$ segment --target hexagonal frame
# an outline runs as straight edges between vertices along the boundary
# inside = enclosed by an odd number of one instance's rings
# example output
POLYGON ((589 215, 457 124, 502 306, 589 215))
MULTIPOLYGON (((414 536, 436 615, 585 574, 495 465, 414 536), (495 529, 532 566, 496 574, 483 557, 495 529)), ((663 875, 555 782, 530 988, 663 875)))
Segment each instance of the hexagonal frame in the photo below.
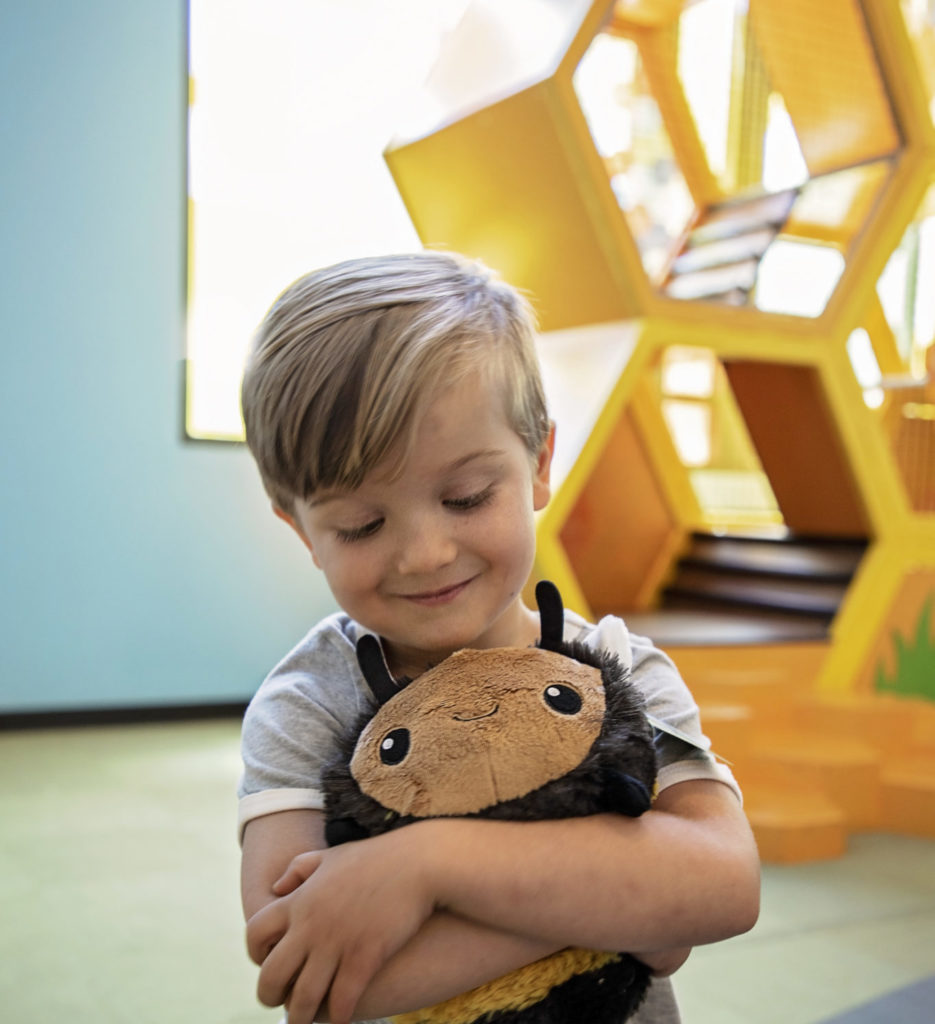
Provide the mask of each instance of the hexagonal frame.
MULTIPOLYGON (((661 348, 669 344, 710 348, 717 356, 813 367, 831 411, 869 521, 872 543, 833 624, 831 648, 818 677, 818 687, 837 692, 852 686, 870 636, 896 590, 900 571, 935 560, 935 525, 912 511, 879 425, 864 403, 845 350, 852 329, 864 325, 889 352, 875 287, 890 252, 896 247, 935 173, 935 133, 920 75, 905 74, 918 60, 896 0, 863 0, 861 6, 902 140, 891 175, 849 253, 845 270, 823 313, 814 319, 668 298, 650 286, 571 86, 574 67, 615 6, 607 1, 567 5, 564 49, 543 54, 534 71, 517 77, 501 74, 497 90, 486 93, 475 84, 471 103, 457 95, 434 130, 391 145, 385 156, 424 241, 484 258, 538 300, 544 329, 589 327, 593 335, 604 334, 595 407, 572 432, 577 446, 559 477, 552 502, 540 518, 537 572, 555 578, 571 606, 590 611, 582 587, 562 541, 562 531, 595 470, 603 447, 627 416, 641 414, 640 381, 661 348), (616 331, 621 340, 615 356, 609 339, 616 331)), ((643 596, 659 585, 685 537, 693 499, 684 468, 651 430, 644 454, 674 512, 660 530, 644 583, 643 596)), ((657 43, 667 24, 657 16, 662 7, 638 3, 628 6, 642 19, 642 47, 657 43)), ((700 203, 711 189, 710 180, 694 165, 687 178, 700 203)), ((665 5, 666 17, 676 17, 680 4, 665 5)), ((542 0, 552 17, 558 8, 542 0)), ((559 412, 559 439, 566 430, 559 412)), ((581 340, 578 360, 589 345, 581 340)), ((492 2, 478 4, 490 14, 492 2)))

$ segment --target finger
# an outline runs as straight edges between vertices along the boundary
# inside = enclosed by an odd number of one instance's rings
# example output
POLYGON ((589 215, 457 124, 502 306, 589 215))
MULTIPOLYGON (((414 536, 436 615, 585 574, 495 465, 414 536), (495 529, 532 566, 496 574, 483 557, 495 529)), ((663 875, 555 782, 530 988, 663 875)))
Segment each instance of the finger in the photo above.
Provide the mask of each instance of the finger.
POLYGON ((370 951, 358 950, 353 954, 342 958, 330 986, 328 997, 329 1008, 332 1024, 349 1024, 359 1001, 367 986, 387 958, 376 950, 370 951))
POLYGON ((285 909, 280 901, 276 901, 261 909, 246 924, 246 940, 249 956, 257 965, 262 965, 269 955, 271 951, 284 936, 288 923, 285 909))
POLYGON ((290 863, 285 872, 273 883, 272 890, 276 895, 285 895, 295 889, 312 875, 320 864, 321 858, 318 852, 308 852, 296 856, 290 863))
POLYGON ((290 995, 290 991, 306 963, 305 957, 298 948, 294 951, 282 943, 266 960, 261 969, 257 984, 257 995, 259 1002, 268 1007, 282 1006, 290 995))
MULTIPOLYGON (((305 961, 301 970, 293 980, 287 996, 288 1006, 287 1024, 313 1024, 318 1013, 319 1009, 327 994, 335 966, 333 959, 327 961, 321 956, 316 956, 314 963, 310 959, 305 961)), ((338 1021, 332 1015, 332 1021, 338 1021)))

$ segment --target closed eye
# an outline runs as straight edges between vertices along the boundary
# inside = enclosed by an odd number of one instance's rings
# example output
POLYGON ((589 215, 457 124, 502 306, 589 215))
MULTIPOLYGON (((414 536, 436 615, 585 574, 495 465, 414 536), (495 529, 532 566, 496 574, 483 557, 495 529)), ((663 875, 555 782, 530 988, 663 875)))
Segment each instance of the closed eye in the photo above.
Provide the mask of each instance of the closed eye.
POLYGON ((455 511, 468 511, 482 506, 492 499, 495 489, 492 485, 483 490, 467 496, 456 498, 446 499, 443 503, 446 507, 455 511))
POLYGON ((375 534, 382 526, 384 521, 381 517, 367 523, 359 527, 348 529, 336 528, 336 534, 339 540, 345 543, 353 543, 367 538, 375 534))

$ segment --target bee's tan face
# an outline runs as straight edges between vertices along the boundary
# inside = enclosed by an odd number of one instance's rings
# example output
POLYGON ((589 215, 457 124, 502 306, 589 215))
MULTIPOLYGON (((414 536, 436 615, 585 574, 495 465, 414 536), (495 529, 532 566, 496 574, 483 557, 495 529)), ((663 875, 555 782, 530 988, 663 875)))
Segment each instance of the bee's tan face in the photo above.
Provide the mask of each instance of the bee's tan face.
POLYGON ((392 811, 418 817, 467 814, 524 795, 580 765, 600 733, 605 711, 605 694, 599 670, 548 650, 501 649, 460 651, 410 684, 380 709, 361 734, 351 764, 351 773, 364 793, 392 811))

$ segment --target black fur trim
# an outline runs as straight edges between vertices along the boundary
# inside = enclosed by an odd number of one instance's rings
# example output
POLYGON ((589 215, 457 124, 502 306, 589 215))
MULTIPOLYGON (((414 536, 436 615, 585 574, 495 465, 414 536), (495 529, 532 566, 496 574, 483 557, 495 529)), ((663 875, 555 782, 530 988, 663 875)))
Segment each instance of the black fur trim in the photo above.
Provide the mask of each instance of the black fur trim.
POLYGON ((619 1024, 635 1012, 644 1000, 650 981, 649 968, 628 954, 621 954, 618 958, 593 971, 575 975, 554 987, 543 1000, 527 1009, 496 1011, 485 1014, 476 1024, 530 1024, 619 1024))

